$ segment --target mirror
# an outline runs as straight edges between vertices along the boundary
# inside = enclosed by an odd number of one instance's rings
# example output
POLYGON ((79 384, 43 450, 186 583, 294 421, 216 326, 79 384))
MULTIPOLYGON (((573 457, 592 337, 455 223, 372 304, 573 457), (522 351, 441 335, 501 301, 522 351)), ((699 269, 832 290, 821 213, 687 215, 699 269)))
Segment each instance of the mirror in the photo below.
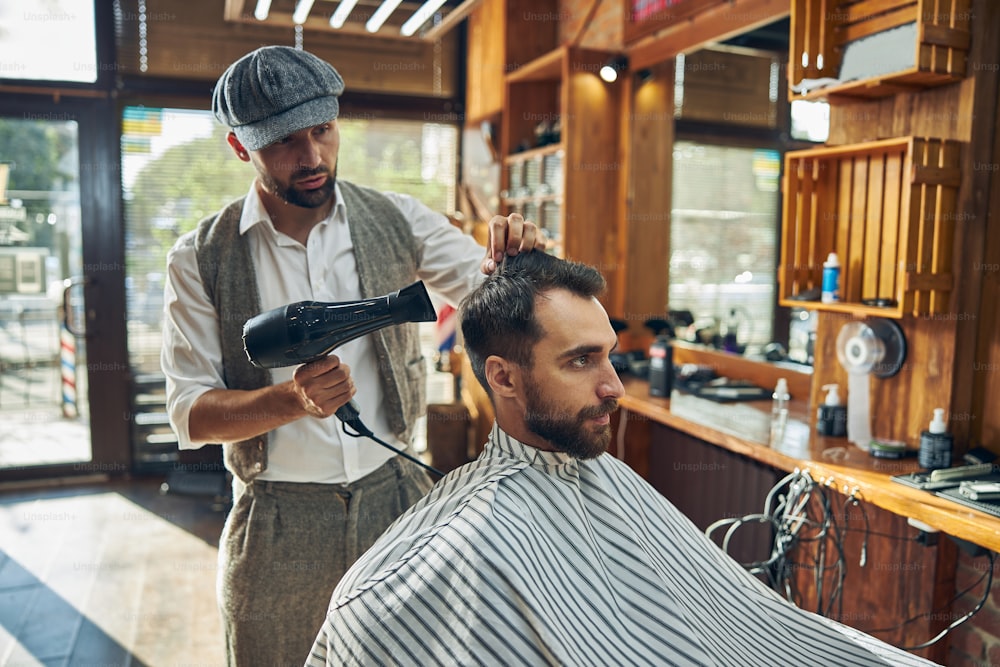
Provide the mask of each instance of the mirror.
POLYGON ((674 89, 675 136, 674 140, 668 300, 670 310, 688 310, 694 315, 691 326, 677 331, 678 338, 764 361, 810 363, 815 329, 815 315, 777 306, 777 267, 780 248, 781 195, 780 181, 784 151, 805 146, 802 140, 823 136, 823 113, 793 113, 787 97, 785 76, 789 36, 788 17, 747 33, 676 58, 674 89))

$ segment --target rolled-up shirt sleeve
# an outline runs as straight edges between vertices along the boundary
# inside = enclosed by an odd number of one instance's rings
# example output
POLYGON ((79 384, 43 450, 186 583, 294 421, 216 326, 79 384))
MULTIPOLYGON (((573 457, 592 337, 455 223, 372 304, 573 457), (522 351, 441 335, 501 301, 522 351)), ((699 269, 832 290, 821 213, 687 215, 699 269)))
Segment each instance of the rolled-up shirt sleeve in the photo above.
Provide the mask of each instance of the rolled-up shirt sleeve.
POLYGON ((177 436, 179 449, 195 449, 209 443, 194 441, 190 438, 189 419, 191 407, 202 394, 214 388, 224 388, 219 322, 217 314, 203 287, 193 245, 189 243, 178 243, 168 252, 164 299, 163 344, 161 350, 161 365, 166 381, 167 409, 170 423, 177 436))

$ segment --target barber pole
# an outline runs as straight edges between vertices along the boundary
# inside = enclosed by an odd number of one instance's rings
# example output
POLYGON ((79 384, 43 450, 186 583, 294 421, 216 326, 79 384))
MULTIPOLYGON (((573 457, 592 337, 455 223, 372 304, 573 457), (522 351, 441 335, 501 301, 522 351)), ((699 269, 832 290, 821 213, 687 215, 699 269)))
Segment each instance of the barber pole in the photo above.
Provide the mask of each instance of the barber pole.
POLYGON ((76 338, 63 324, 60 328, 60 356, 62 395, 62 413, 65 418, 77 418, 79 415, 77 407, 76 376, 76 338))

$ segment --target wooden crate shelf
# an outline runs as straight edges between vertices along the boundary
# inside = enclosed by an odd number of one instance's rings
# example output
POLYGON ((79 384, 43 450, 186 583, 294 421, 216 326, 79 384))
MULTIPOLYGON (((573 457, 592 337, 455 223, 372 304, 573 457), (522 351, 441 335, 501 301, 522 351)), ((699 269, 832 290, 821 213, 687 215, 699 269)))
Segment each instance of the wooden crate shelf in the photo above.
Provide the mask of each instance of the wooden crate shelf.
POLYGON ((785 159, 782 244, 779 271, 779 302, 784 306, 889 317, 941 315, 949 310, 953 278, 952 270, 957 191, 960 184, 960 142, 914 137, 904 137, 854 145, 819 148, 786 153, 785 159), (830 252, 837 252, 841 265, 841 302, 832 304, 800 299, 804 292, 820 290, 823 264, 830 252), (863 301, 876 298, 893 299, 896 304, 888 307, 866 306, 863 301))
POLYGON ((898 71, 858 78, 803 93, 789 92, 789 99, 822 99, 836 95, 874 98, 949 83, 965 77, 970 40, 969 23, 971 17, 970 0, 845 0, 792 0, 788 85, 795 86, 805 79, 840 78, 845 50, 851 43, 892 29, 914 24, 915 38, 913 64, 898 71))

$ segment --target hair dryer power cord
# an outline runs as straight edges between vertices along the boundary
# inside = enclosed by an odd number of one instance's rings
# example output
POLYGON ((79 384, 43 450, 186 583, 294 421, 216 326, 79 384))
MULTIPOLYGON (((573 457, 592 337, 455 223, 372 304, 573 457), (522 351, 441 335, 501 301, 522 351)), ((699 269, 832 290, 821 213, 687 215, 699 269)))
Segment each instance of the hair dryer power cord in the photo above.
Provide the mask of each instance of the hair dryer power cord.
POLYGON ((335 415, 342 423, 342 429, 345 434, 354 437, 366 437, 394 452, 440 477, 444 477, 445 473, 424 463, 415 457, 396 447, 387 443, 380 439, 361 421, 359 408, 352 398, 351 400, 336 411, 335 415), (353 428, 355 432, 348 431, 347 426, 353 428))

